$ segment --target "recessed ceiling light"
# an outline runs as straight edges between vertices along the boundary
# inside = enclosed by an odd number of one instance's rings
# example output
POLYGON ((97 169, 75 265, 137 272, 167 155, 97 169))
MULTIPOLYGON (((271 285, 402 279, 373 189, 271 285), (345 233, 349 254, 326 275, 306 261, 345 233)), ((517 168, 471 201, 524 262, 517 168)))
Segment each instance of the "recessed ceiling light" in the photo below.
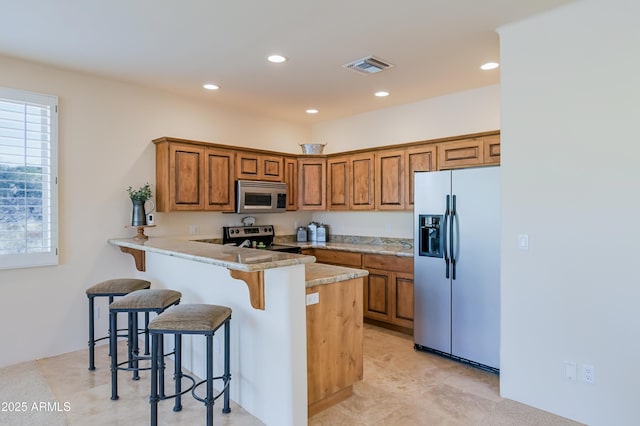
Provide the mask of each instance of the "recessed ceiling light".
POLYGON ((493 62, 489 62, 484 64, 480 67, 482 70, 490 70, 495 69, 499 67, 499 63, 493 62))
POLYGON ((319 112, 318 109, 312 108, 306 110, 306 113, 311 114, 317 114, 319 112))
POLYGON ((218 90, 220 87, 218 85, 210 83, 206 83, 208 84, 204 84, 203 87, 208 90, 218 90))
POLYGON ((384 97, 389 96, 389 92, 385 91, 379 91, 375 93, 376 98, 377 97, 384 97))
POLYGON ((273 63, 281 63, 287 61, 287 58, 281 55, 274 54, 267 57, 267 60, 273 63))

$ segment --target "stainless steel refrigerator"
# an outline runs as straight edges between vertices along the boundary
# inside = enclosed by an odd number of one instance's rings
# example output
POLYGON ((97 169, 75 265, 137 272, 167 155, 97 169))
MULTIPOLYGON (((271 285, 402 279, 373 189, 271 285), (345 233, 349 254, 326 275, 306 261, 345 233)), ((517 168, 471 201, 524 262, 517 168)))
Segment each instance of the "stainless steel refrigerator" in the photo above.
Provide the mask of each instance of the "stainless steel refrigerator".
POLYGON ((432 172, 415 172, 414 199, 414 225, 415 231, 414 248, 414 340, 416 349, 430 351, 472 364, 491 371, 499 372, 500 283, 500 167, 488 167, 432 172))

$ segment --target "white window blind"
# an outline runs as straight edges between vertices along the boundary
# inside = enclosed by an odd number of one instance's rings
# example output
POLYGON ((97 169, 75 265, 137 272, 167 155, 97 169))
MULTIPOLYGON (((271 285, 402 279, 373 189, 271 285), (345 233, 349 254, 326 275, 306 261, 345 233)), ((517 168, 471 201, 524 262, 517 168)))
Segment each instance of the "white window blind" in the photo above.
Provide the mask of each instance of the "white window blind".
POLYGON ((0 87, 0 269, 53 265, 58 263, 58 213, 57 190, 57 97, 0 87))

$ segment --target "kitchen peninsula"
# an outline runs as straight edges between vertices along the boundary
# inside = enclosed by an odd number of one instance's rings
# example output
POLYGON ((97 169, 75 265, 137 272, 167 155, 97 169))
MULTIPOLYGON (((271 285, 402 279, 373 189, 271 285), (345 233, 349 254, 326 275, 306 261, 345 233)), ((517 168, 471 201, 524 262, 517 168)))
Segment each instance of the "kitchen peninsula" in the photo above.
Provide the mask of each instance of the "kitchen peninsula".
MULTIPOLYGON (((231 335, 231 399, 268 425, 291 425, 306 424, 307 417, 351 395, 351 385, 362 377, 362 278, 368 274, 363 270, 315 264, 315 257, 166 238, 151 238, 145 241, 123 238, 109 240, 110 244, 133 256, 141 276, 151 281, 153 288, 170 288, 183 292, 182 303, 205 303, 225 305, 232 308, 231 335), (328 376, 329 368, 324 363, 335 365, 335 360, 343 360, 345 366, 337 378, 328 376), (342 339, 336 343, 340 350, 326 351, 327 339, 342 339)), ((204 351, 200 342, 186 338, 184 346, 183 367, 199 376, 203 375, 204 351)), ((221 368, 222 341, 215 335, 214 348, 214 369, 221 368)))

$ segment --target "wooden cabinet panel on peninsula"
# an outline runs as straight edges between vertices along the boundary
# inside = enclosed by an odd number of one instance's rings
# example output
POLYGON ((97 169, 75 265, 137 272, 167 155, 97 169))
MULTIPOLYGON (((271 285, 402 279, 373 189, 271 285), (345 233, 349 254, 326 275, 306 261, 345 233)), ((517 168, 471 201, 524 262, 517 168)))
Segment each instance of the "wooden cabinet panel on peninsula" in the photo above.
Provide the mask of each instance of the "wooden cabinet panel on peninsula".
POLYGON ((238 151, 236 155, 237 179, 261 180, 282 182, 284 177, 283 166, 283 158, 278 156, 258 154, 254 153, 238 151))
POLYGON ((369 276, 364 279, 364 317, 378 323, 388 324, 397 327, 400 331, 410 332, 413 328, 413 305, 414 301, 413 288, 413 259, 409 257, 404 257, 385 255, 363 254, 363 269, 369 270, 369 276))
POLYGON ((176 211, 233 211, 234 171, 234 152, 220 149, 206 148, 201 146, 169 142, 165 140, 155 141, 156 145, 156 207, 159 212, 176 211))
POLYGON ((298 159, 298 210, 326 210, 326 198, 327 181, 326 160, 324 157, 320 158, 314 157, 303 157, 298 159))
POLYGON ((306 295, 317 293, 319 302, 306 306, 308 413, 309 417, 351 396, 353 384, 361 380, 363 376, 363 338, 362 277, 334 283, 306 288, 306 295))

